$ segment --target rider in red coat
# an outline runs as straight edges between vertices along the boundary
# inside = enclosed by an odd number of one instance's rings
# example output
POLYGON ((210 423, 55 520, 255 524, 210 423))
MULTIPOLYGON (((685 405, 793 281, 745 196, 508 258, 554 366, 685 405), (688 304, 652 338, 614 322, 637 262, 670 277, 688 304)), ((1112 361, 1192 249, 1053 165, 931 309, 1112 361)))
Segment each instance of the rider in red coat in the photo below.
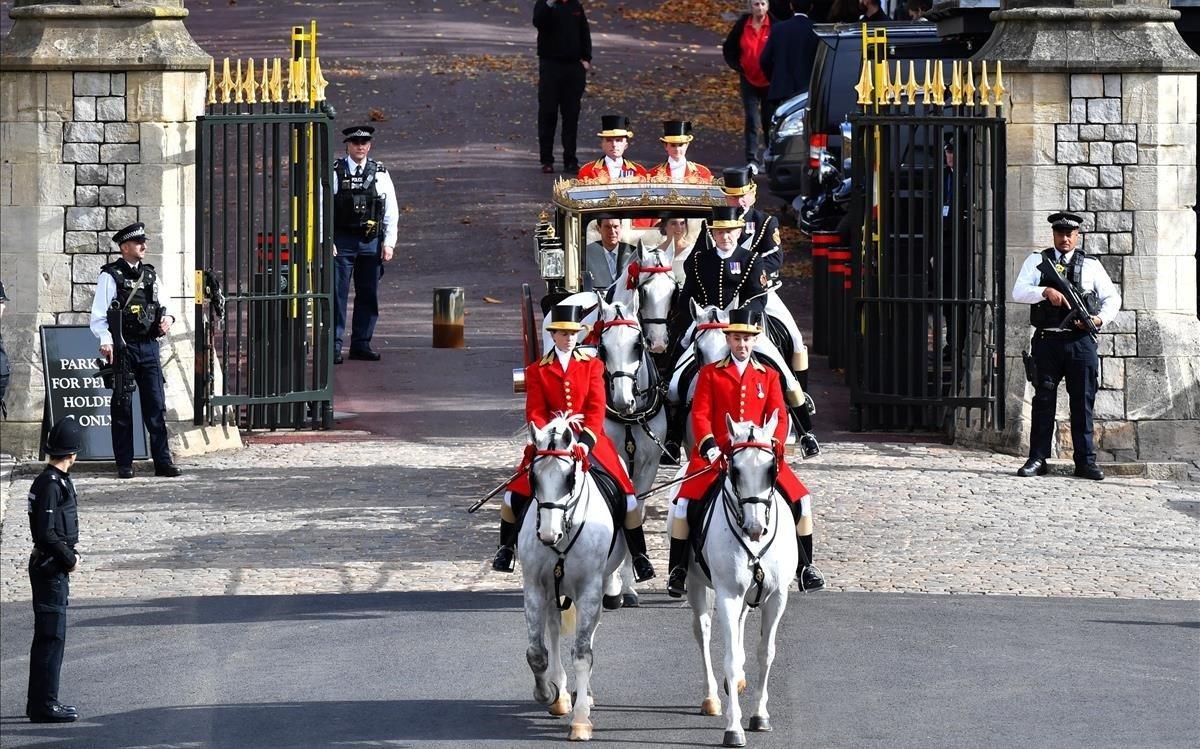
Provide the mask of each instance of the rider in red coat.
POLYGON ((713 173, 705 166, 688 160, 686 154, 693 137, 691 121, 673 120, 663 121, 664 134, 659 140, 664 144, 667 160, 651 168, 647 176, 653 181, 684 183, 712 183, 713 173))
MULTIPOLYGON (((575 350, 579 332, 587 327, 579 323, 583 312, 579 306, 559 305, 552 310, 548 327, 556 346, 541 359, 525 368, 526 398, 526 420, 541 429, 559 413, 583 414, 583 421, 578 425, 577 441, 592 467, 598 468, 616 480, 626 497, 625 538, 632 560, 636 580, 640 582, 655 576, 647 554, 640 516, 637 510, 636 493, 625 467, 604 429, 606 395, 603 363, 589 354, 575 350)), ((519 467, 520 474, 510 482, 501 513, 500 546, 493 562, 493 570, 509 572, 514 568, 514 554, 520 522, 532 493, 528 470, 531 462, 531 453, 527 449, 519 467)))
MULTIPOLYGON (((690 420, 696 441, 685 473, 695 474, 728 454, 730 443, 726 416, 763 425, 775 414, 777 419, 773 441, 778 459, 777 491, 788 501, 793 513, 802 550, 799 573, 803 590, 816 590, 824 586, 824 580, 812 564, 812 536, 810 494, 785 461, 785 445, 788 432, 788 413, 778 373, 758 361, 752 353, 757 336, 762 332, 760 314, 743 308, 730 311, 730 322, 725 331, 732 354, 722 361, 704 366, 698 373, 690 420)), ((722 474, 720 470, 712 470, 692 477, 683 483, 678 495, 671 530, 668 593, 675 598, 685 593, 688 559, 687 502, 702 500, 722 474)))
POLYGON ((601 158, 583 165, 577 175, 577 179, 601 183, 610 183, 622 178, 634 177, 643 178, 647 175, 647 170, 641 165, 623 157, 633 133, 629 128, 629 118, 617 115, 603 115, 602 120, 602 129, 598 134, 604 154, 601 158))

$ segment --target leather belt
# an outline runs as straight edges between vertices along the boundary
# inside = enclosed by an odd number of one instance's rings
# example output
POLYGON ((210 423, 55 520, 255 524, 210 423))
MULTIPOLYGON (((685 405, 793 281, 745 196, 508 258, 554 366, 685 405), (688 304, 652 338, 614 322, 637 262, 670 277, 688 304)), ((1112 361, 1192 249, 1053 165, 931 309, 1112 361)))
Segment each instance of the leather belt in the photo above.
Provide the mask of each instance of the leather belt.
POLYGON ((1039 329, 1035 334, 1037 339, 1044 340, 1075 340, 1085 335, 1085 331, 1071 330, 1043 329, 1039 329))

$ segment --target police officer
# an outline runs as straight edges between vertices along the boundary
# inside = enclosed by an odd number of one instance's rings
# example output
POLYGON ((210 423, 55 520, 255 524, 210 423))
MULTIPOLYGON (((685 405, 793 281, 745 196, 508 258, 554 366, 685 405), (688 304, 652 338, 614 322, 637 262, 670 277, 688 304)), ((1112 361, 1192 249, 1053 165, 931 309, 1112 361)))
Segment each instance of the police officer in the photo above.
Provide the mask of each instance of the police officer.
MULTIPOLYGON (((169 331, 175 319, 161 303, 154 266, 144 262, 148 237, 141 222, 120 229, 112 238, 122 257, 101 267, 91 311, 90 328, 99 341, 101 357, 115 367, 124 366, 134 378, 142 410, 142 417, 150 436, 150 448, 156 476, 175 477, 183 473, 172 461, 165 421, 165 398, 158 339, 169 331), (123 349, 116 351, 109 319, 110 311, 114 320, 119 320, 123 349)), ((119 478, 134 478, 132 398, 114 399, 112 406, 112 444, 119 478)))
POLYGON ((377 362, 381 357, 370 345, 378 315, 378 282, 382 272, 381 264, 392 260, 398 231, 398 207, 395 188, 389 174, 383 165, 368 156, 372 146, 374 128, 370 126, 355 126, 343 130, 346 156, 334 163, 335 325, 335 364, 341 364, 350 280, 354 278, 355 298, 349 358, 377 362))
POLYGON ((78 519, 75 489, 69 475, 81 445, 81 429, 73 417, 65 417, 50 430, 45 447, 49 460, 43 471, 34 481, 28 494, 28 514, 34 547, 28 566, 34 614, 34 635, 31 648, 26 714, 30 721, 36 723, 72 722, 78 719, 76 708, 59 702, 58 697, 61 667, 64 653, 70 573, 79 569, 80 555, 74 550, 78 539, 78 519))
POLYGON ((1097 388, 1099 362, 1096 342, 1079 320, 1070 321, 1071 312, 1066 297, 1053 287, 1038 267, 1044 258, 1049 260, 1081 297, 1094 324, 1098 328, 1111 321, 1120 309, 1120 296, 1101 263, 1077 248, 1082 218, 1073 213, 1059 212, 1047 217, 1053 229, 1054 247, 1030 255, 1023 264, 1013 288, 1013 301, 1031 304, 1030 323, 1034 328, 1032 350, 1034 395, 1032 402, 1030 445, 1027 462, 1017 471, 1018 476, 1029 477, 1046 474, 1055 416, 1058 384, 1065 378, 1069 398, 1075 476, 1101 481, 1105 476, 1097 465, 1093 436, 1093 406, 1097 388))

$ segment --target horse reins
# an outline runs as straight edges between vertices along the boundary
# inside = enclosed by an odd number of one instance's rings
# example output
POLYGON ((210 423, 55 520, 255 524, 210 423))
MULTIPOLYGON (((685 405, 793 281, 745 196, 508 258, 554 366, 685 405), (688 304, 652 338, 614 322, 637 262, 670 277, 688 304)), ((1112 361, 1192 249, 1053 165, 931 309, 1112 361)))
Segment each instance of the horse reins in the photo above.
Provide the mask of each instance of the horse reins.
MULTIPOLYGON (((557 560, 553 570, 555 602, 560 611, 566 611, 571 605, 571 599, 561 595, 561 585, 565 572, 565 558, 581 536, 587 521, 586 516, 580 523, 574 535, 570 540, 565 549, 559 550, 556 543, 548 545, 557 555, 557 560)), ((572 521, 587 484, 586 480, 577 488, 573 486, 567 502, 544 502, 537 500, 536 505, 539 512, 535 521, 535 531, 540 530, 540 511, 544 509, 561 509, 564 513, 564 533, 569 536, 574 525, 572 521)), ((576 468, 579 462, 573 451, 557 449, 536 450, 530 463, 533 476, 532 466, 539 458, 548 457, 569 459, 573 465, 572 481, 574 482, 576 468)), ((590 491, 587 496, 590 502, 590 491)))
POLYGON ((778 535, 779 526, 777 522, 770 538, 756 555, 742 537, 741 525, 745 518, 744 506, 754 504, 762 504, 767 506, 767 522, 770 523, 770 512, 776 492, 775 484, 778 468, 778 460, 773 443, 747 441, 731 445, 727 453, 731 464, 734 453, 747 449, 757 449, 770 452, 773 460, 772 481, 771 488, 765 497, 742 498, 739 494, 735 501, 731 501, 730 493, 723 484, 721 491, 724 513, 729 527, 739 544, 747 553, 752 570, 753 586, 756 590, 754 600, 746 603, 751 608, 757 608, 761 603, 764 587, 765 574, 761 565, 761 559, 767 552, 778 535), (734 528, 733 518, 737 517, 737 529, 734 528))
MULTIPOLYGON (((629 416, 613 409, 606 396, 606 415, 625 426, 625 452, 631 465, 636 453, 636 443, 633 438, 632 429, 633 425, 639 425, 647 436, 666 454, 666 447, 649 426, 648 421, 661 410, 665 397, 665 388, 654 366, 648 362, 644 354, 640 364, 643 368, 649 365, 649 384, 644 388, 637 388, 638 372, 627 372, 623 371, 611 372, 605 370, 606 383, 622 377, 634 380, 633 392, 636 400, 650 394, 650 400, 644 407, 629 416)), ((603 332, 605 328, 624 326, 640 329, 639 321, 627 319, 619 319, 611 321, 599 321, 595 324, 599 331, 599 346, 603 350, 603 332)), ((645 342, 643 337, 643 352, 645 347, 645 342)))

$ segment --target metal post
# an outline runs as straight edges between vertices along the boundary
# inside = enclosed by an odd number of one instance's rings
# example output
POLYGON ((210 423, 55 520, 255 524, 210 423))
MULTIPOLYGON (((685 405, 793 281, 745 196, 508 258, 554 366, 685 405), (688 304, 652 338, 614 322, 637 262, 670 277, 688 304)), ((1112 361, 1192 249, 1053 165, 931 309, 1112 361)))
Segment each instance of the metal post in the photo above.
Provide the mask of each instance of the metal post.
POLYGON ((464 334, 465 295, 463 287, 444 287, 434 289, 433 310, 433 339, 432 344, 434 348, 461 348, 465 347, 464 334))

